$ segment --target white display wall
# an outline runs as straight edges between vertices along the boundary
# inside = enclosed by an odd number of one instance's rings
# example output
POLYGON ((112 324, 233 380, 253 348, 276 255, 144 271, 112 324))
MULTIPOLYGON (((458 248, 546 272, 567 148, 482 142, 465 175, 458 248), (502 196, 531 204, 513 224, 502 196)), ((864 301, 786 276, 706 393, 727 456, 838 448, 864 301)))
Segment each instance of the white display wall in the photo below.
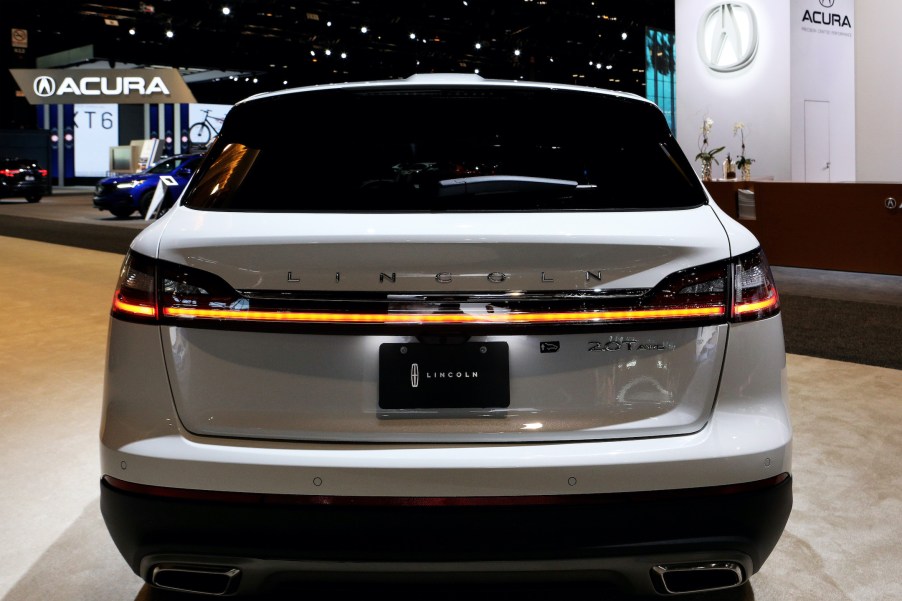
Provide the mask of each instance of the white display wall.
POLYGON ((899 28, 902 23, 902 2, 898 0, 859 0, 856 4, 856 30, 860 33, 855 37, 857 110, 856 143, 857 180, 861 181, 882 182, 902 182, 902 56, 899 52, 899 28))
POLYGON ((74 154, 74 173, 76 177, 107 177, 110 163, 110 147, 118 145, 119 119, 119 106, 115 104, 77 104, 74 110, 74 130, 73 134, 74 154))
POLYGON ((713 2, 709 0, 676 0, 677 124, 678 141, 691 158, 699 152, 699 132, 706 116, 715 122, 709 137, 710 147, 727 146, 718 158, 739 153, 740 141, 733 133, 735 123, 742 122, 746 129, 746 156, 755 159, 752 177, 799 181, 852 181, 856 180, 855 69, 855 0, 746 0, 742 2, 713 2), (757 50, 746 61, 739 61, 748 45, 757 38, 757 50), (740 63, 730 72, 710 63, 714 58, 726 63, 740 63))
MULTIPOLYGON (((677 131, 678 142, 690 159, 699 153, 699 136, 704 118, 711 118, 714 122, 709 139, 710 147, 727 146, 726 150, 717 156, 720 161, 728 152, 734 157, 740 152, 740 138, 733 135, 734 124, 741 121, 746 127, 747 156, 754 159, 753 176, 787 180, 791 177, 790 132, 790 30, 789 21, 790 3, 785 0, 748 0, 744 3, 754 12, 757 29, 758 46, 753 60, 745 67, 734 72, 724 73, 715 71, 704 64, 699 42, 699 30, 704 28, 705 18, 709 11, 723 5, 709 0, 675 0, 677 131)), ((700 174, 700 162, 693 162, 700 174)), ((732 43, 728 41, 725 50, 729 51, 732 43)), ((703 32, 701 38, 711 37, 703 32)), ((738 32, 744 39, 746 32, 738 32)))
POLYGON ((847 182, 856 180, 855 141, 855 37, 856 25, 854 0, 791 0, 791 108, 792 180, 811 182, 847 182))

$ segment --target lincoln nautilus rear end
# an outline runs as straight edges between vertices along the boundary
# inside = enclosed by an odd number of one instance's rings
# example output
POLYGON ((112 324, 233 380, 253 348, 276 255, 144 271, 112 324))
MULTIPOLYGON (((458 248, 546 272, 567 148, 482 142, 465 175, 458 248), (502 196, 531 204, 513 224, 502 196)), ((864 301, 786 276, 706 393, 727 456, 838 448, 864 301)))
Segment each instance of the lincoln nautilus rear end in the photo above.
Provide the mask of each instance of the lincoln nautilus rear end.
POLYGON ((115 542, 134 572, 157 587, 219 595, 246 594, 303 578, 518 578, 524 575, 607 580, 638 593, 666 595, 739 586, 760 568, 782 533, 791 508, 791 441, 779 296, 757 239, 713 204, 654 104, 630 95, 565 85, 482 80, 479 76, 432 75, 392 81, 312 87, 255 96, 236 105, 177 206, 136 238, 125 259, 112 304, 101 435, 103 517, 115 542))

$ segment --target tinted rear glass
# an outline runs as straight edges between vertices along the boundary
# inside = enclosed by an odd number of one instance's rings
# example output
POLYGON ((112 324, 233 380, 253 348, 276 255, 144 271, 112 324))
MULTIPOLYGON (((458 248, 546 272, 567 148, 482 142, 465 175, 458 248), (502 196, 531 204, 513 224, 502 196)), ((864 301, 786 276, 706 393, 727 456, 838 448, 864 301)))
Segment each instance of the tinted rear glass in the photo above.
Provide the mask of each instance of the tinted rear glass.
POLYGON ((220 136, 184 199, 187 205, 198 209, 254 212, 421 211, 639 210, 693 207, 707 202, 701 186, 657 109, 639 101, 598 94, 530 88, 481 87, 344 89, 288 94, 238 104, 227 117, 220 136))

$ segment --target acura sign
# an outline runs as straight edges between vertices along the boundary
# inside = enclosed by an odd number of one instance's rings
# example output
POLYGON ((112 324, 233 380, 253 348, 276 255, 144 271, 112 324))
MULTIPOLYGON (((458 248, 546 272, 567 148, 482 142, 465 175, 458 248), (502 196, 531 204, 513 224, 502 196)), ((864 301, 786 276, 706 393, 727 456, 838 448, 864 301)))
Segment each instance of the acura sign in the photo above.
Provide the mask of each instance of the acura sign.
POLYGON ((135 69, 105 70, 71 69, 47 70, 11 69, 11 73, 30 104, 53 104, 106 103, 129 104, 162 103, 195 103, 194 96, 176 69, 135 69))
POLYGON ((743 2, 726 2, 717 4, 704 13, 698 27, 698 48, 703 63, 714 72, 727 73, 738 71, 750 65, 754 59, 758 49, 758 29, 756 17, 751 7, 743 2))

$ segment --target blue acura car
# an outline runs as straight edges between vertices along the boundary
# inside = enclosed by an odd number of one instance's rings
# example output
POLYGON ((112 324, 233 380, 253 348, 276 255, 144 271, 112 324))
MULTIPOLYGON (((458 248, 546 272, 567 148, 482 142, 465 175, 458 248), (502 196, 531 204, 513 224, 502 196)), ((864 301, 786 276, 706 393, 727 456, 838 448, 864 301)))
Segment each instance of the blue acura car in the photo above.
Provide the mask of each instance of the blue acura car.
POLYGON ((199 165, 202 154, 185 154, 167 158, 155 164, 145 171, 134 174, 122 175, 104 179, 98 182, 93 199, 93 206, 100 210, 109 210, 115 217, 126 218, 137 210, 143 218, 146 214, 161 176, 171 176, 179 185, 179 190, 183 188, 199 165))

